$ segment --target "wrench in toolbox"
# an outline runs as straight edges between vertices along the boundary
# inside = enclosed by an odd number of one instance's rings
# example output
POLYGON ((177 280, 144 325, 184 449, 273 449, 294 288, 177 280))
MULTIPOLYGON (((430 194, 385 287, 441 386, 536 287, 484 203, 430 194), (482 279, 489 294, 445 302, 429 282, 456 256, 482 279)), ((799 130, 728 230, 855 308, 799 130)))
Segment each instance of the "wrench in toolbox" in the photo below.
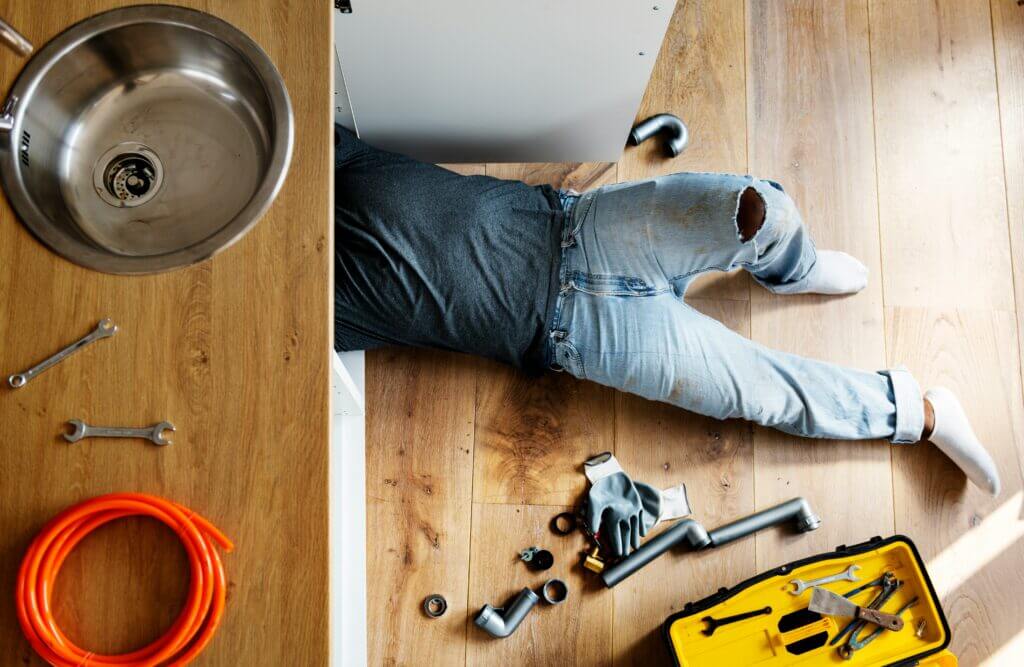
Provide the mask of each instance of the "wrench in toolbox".
POLYGON ((855 573, 861 567, 857 565, 850 565, 847 569, 834 575, 824 577, 808 581, 797 579, 791 580, 790 583, 794 585, 794 589, 789 591, 792 595, 797 596, 801 595, 804 591, 812 587, 843 580, 854 582, 859 580, 855 573))

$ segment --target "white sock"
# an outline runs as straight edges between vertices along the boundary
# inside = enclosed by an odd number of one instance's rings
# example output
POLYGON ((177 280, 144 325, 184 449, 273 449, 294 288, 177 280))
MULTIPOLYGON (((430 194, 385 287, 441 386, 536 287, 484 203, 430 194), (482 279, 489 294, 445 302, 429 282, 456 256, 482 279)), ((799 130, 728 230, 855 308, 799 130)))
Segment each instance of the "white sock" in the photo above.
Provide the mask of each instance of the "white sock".
POLYGON ((817 258, 813 267, 803 279, 797 282, 780 286, 772 286, 770 291, 779 294, 813 293, 831 295, 849 294, 861 291, 867 285, 868 269, 858 260, 845 252, 829 250, 817 250, 817 258))
POLYGON ((975 434, 959 401, 951 391, 942 387, 936 387, 927 391, 924 398, 933 406, 935 421, 934 430, 928 439, 956 464, 975 485, 995 496, 1000 492, 1000 482, 996 464, 975 434))

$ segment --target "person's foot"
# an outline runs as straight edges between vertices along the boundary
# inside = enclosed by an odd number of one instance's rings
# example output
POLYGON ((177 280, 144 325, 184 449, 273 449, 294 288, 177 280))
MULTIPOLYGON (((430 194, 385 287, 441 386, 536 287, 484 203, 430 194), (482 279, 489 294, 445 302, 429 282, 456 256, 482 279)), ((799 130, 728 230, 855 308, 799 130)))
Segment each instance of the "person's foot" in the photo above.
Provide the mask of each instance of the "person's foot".
POLYGON ((817 250, 815 264, 804 278, 797 282, 771 288, 773 292, 780 294, 794 294, 813 293, 829 295, 851 294, 861 291, 867 285, 868 269, 858 260, 845 252, 829 250, 817 250))
POLYGON ((955 463, 975 485, 995 496, 999 494, 1001 486, 996 464, 975 434, 959 401, 951 391, 942 387, 935 387, 925 393, 924 400, 931 405, 934 416, 934 425, 931 432, 926 438, 955 463))

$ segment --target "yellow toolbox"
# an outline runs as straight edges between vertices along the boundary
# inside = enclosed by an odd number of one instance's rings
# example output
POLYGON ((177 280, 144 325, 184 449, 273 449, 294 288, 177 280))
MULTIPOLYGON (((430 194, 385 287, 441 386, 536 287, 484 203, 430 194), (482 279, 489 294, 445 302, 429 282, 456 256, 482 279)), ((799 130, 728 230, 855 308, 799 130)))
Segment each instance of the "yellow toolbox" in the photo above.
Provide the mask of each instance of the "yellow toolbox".
POLYGON ((891 665, 925 665, 946 667, 958 665, 956 657, 947 649, 951 638, 949 626, 922 560, 914 544, 905 536, 877 537, 856 546, 842 546, 831 552, 799 560, 763 573, 699 601, 687 603, 682 611, 666 619, 662 630, 677 667, 715 667, 763 664, 778 665, 847 665, 860 667, 891 665), (846 577, 820 585, 860 606, 898 615, 905 622, 901 631, 879 630, 877 625, 847 617, 825 615, 808 610, 813 588, 794 594, 801 586, 792 582, 812 583, 818 579, 846 577))

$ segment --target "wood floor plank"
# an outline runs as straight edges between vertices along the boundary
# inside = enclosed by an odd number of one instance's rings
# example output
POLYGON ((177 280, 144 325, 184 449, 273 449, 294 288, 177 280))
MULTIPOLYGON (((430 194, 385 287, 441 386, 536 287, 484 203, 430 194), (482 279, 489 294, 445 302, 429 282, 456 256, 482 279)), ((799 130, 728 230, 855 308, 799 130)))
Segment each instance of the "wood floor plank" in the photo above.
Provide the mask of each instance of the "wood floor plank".
MULTIPOLYGON (((818 247, 847 251, 867 264, 872 280, 863 292, 847 297, 776 296, 754 287, 751 297, 751 330, 753 339, 774 348, 864 368, 881 368, 885 361, 876 200, 867 11, 863 2, 831 3, 791 0, 784 2, 750 2, 748 6, 748 113, 751 171, 757 175, 780 181, 796 202, 818 247)), ((761 428, 754 429, 756 503, 760 509, 795 496, 805 496, 823 519, 822 527, 810 535, 794 536, 782 531, 770 531, 757 536, 757 560, 762 568, 892 531, 893 519, 889 447, 882 443, 847 443, 804 440, 761 428)))
MULTIPOLYGON (((722 422, 627 394, 617 394, 616 457, 633 478, 664 489, 684 481, 697 519, 709 529, 754 511, 753 462, 749 424, 738 421, 722 422)), ((667 664, 670 660, 659 629, 666 618, 687 602, 701 599, 723 586, 733 585, 755 574, 754 541, 748 540, 700 554, 682 552, 666 554, 613 589, 615 609, 614 645, 616 665, 667 664)), ((744 301, 693 299, 691 305, 744 335, 749 333, 749 307, 744 301)))
POLYGON ((569 506, 523 506, 474 503, 473 540, 469 594, 472 616, 485 602, 500 607, 527 586, 536 592, 546 580, 556 577, 566 582, 570 592, 567 601, 554 607, 541 601, 523 621, 514 634, 504 639, 494 639, 467 620, 469 635, 466 664, 472 666, 507 665, 544 667, 575 665, 590 667, 610 664, 612 613, 612 597, 599 589, 579 566, 579 551, 586 545, 579 531, 568 537, 555 536, 548 528, 548 521, 558 513, 569 510, 569 506), (552 552, 556 563, 544 572, 533 572, 518 558, 519 550, 536 545, 552 552))
POLYGON ((1024 8, 1015 0, 992 0, 991 7, 1000 113, 1004 168, 1010 229, 1010 243, 1013 265, 1019 348, 1024 356, 1024 8))
POLYGON ((977 432, 997 460, 1003 482, 1003 495, 993 500, 968 484, 959 469, 928 445, 894 449, 894 493, 896 530, 913 538, 926 559, 953 631, 952 648, 962 664, 1004 664, 1005 647, 1018 640, 1023 605, 1017 592, 1024 586, 1024 524, 1021 520, 1020 438, 1024 421, 1006 199, 1017 169, 1004 159, 1003 140, 1012 152, 1016 131, 1012 126, 1015 110, 1006 106, 1013 94, 1013 82, 1008 88, 1002 137, 994 53, 1007 72, 1012 70, 1012 54, 998 45, 993 53, 993 27, 1009 28, 1003 8, 983 2, 871 2, 871 31, 879 154, 880 218, 886 281, 888 356, 909 366, 924 388, 938 384, 949 387, 961 398, 977 432))
MULTIPOLYGON (((581 382, 564 373, 548 373, 536 378, 495 363, 481 362, 477 394, 476 448, 474 494, 475 502, 534 504, 573 504, 584 490, 585 480, 578 470, 582 462, 591 455, 613 449, 613 400, 611 390, 592 383, 581 382)), ((562 164, 487 164, 487 175, 582 191, 615 182, 616 165, 602 163, 566 163, 562 164)))
MULTIPOLYGON (((677 5, 638 115, 638 121, 659 113, 672 113, 684 120, 690 131, 690 146, 678 157, 669 159, 665 155, 663 142, 655 137, 638 147, 627 147, 619 164, 620 181, 631 181, 684 171, 746 173, 746 121, 744 69, 744 0, 681 0, 677 5)), ((729 274, 710 273, 700 277, 689 289, 689 296, 696 297, 748 300, 750 279, 743 271, 729 274)))
MULTIPOLYGON (((618 166, 621 181, 637 180, 680 171, 747 173, 744 3, 740 0, 679 2, 637 119, 666 111, 682 117, 691 131, 691 146, 678 158, 666 160, 656 139, 626 151, 618 166)), ((663 487, 686 482, 697 518, 711 526, 753 510, 753 458, 748 424, 712 420, 669 406, 618 393, 616 409, 616 454, 625 469, 637 479, 663 487)), ((754 574, 754 544, 746 541, 709 554, 667 554, 615 589, 614 661, 616 665, 664 664, 669 660, 660 631, 661 623, 682 605, 754 574)), ((744 335, 749 335, 749 277, 742 273, 705 275, 689 288, 686 302, 744 335)))
POLYGON ((466 356, 421 350, 388 350, 368 352, 366 390, 368 530, 367 538, 368 572, 369 664, 455 665, 465 660, 467 599, 470 550, 474 405, 476 361, 466 356), (428 619, 421 610, 422 599, 433 592, 445 596, 450 610, 441 619, 428 619))
POLYGON ((532 377, 498 364, 481 362, 481 376, 477 392, 477 453, 475 465, 474 500, 482 503, 555 504, 574 504, 585 490, 585 479, 579 470, 583 461, 598 453, 614 449, 614 400, 611 390, 596 384, 578 380, 564 373, 548 373, 541 377, 532 377))
POLYGON ((962 665, 981 665, 1017 636, 1024 613, 1024 521, 1021 517, 1021 463, 1018 444, 1024 435, 1024 416, 1014 314, 1000 311, 916 309, 899 307, 886 309, 891 359, 903 359, 914 371, 923 387, 944 385, 960 396, 978 434, 995 458, 1004 485, 1001 497, 994 499, 968 483, 959 469, 930 444, 895 448, 894 452, 894 493, 897 532, 911 536, 925 558, 953 631, 952 647, 962 665))
POLYGON ((985 0, 870 0, 871 44, 878 154, 878 180, 880 207, 884 214, 881 231, 887 305, 942 308, 989 307, 1010 310, 1014 307, 1006 224, 1006 204, 995 71, 989 5, 985 0))

